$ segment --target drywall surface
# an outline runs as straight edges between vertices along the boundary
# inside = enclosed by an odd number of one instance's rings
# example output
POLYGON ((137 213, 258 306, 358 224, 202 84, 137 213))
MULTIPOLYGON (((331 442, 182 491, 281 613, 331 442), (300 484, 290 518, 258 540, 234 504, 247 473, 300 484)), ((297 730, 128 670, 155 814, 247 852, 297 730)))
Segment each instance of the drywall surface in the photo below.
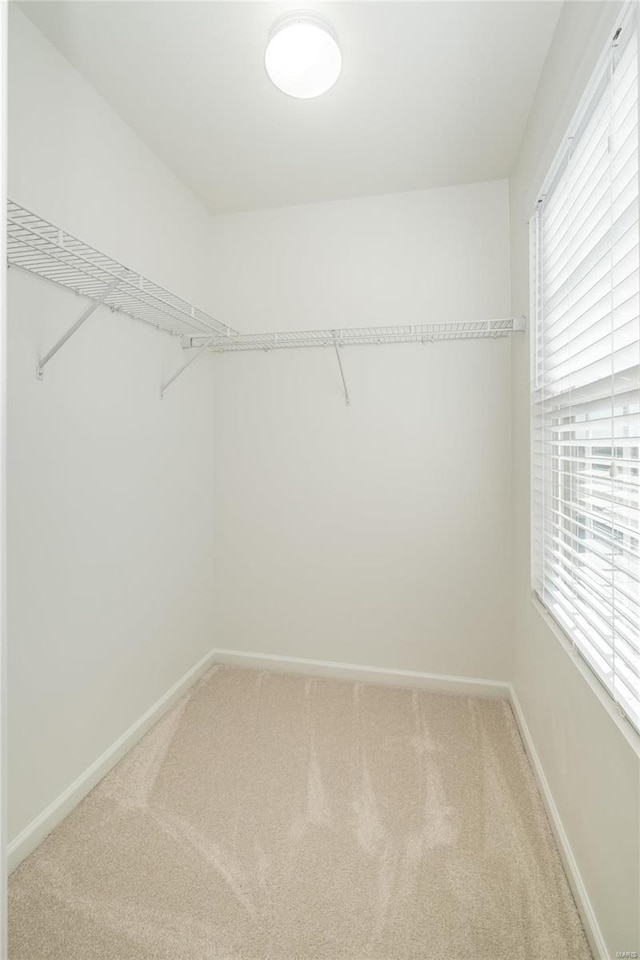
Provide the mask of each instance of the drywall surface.
MULTIPOLYGON (((159 400, 159 383, 184 360, 178 341, 103 309, 97 312, 48 365, 43 382, 35 380, 35 361, 83 311, 83 301, 40 280, 9 270, 8 473, 9 818, 12 839, 85 770, 211 647, 213 502, 212 375, 206 358, 159 400)), ((14 7, 10 19, 10 111, 9 196, 183 295, 201 299, 204 272, 197 258, 208 221, 191 196, 14 7)))
MULTIPOLYGON (((640 761, 632 745, 613 720, 596 689, 566 651, 531 599, 529 568, 529 360, 528 337, 512 341, 513 393, 515 617, 514 686, 606 945, 607 956, 615 957, 617 951, 640 951, 640 761)), ((528 313, 528 221, 543 180, 599 54, 607 42, 619 6, 594 3, 565 3, 541 82, 511 184, 512 281, 514 311, 528 313)))
MULTIPOLYGON (((342 359, 352 402, 347 408, 333 348, 221 356, 216 364, 217 629, 218 647, 498 680, 510 678, 510 365, 508 340, 344 348, 342 359)), ((217 316, 244 330, 277 330, 484 319, 509 315, 508 187, 500 182, 219 217, 212 219, 211 264, 212 296, 217 316)))

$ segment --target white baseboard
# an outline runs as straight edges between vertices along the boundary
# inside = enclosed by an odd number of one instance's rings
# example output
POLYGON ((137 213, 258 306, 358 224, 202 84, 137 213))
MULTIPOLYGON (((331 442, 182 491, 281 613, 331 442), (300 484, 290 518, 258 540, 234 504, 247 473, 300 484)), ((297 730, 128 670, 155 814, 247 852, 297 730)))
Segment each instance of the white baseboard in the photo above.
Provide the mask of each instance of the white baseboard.
POLYGON ((215 661, 214 652, 210 651, 186 673, 119 738, 9 844, 7 852, 8 872, 14 870, 68 814, 134 745, 215 661))
POLYGON ((504 699, 510 699, 510 686, 507 682, 436 674, 389 668, 376 667, 337 662, 223 649, 217 649, 212 652, 213 660, 219 663, 277 672, 298 673, 399 687, 412 687, 439 692, 504 699))
POLYGON ((510 698, 515 717, 525 748, 538 783, 562 861, 592 952, 597 960, 610 960, 610 956, 587 891, 574 856, 540 760, 515 690, 510 683, 510 698))

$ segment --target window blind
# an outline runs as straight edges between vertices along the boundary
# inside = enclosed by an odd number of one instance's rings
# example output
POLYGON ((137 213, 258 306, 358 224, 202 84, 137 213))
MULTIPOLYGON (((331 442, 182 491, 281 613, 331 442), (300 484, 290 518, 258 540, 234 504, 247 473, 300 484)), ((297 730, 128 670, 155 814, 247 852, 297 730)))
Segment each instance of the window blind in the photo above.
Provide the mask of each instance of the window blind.
POLYGON ((633 3, 600 63, 549 178, 531 223, 532 283, 532 577, 534 591, 634 725, 640 730, 640 326, 638 119, 638 6, 633 3))

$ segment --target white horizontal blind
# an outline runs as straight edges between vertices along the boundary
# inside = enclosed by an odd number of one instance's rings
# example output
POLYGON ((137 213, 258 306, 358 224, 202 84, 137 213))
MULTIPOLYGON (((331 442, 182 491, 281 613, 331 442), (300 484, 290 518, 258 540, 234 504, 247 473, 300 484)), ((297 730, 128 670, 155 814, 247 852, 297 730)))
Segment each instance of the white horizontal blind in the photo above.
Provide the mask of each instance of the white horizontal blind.
POLYGON ((640 729, 640 324, 638 121, 638 13, 634 3, 601 63, 572 126, 572 135, 555 166, 532 223, 532 314, 534 318, 532 352, 532 570, 534 590, 631 721, 640 729))

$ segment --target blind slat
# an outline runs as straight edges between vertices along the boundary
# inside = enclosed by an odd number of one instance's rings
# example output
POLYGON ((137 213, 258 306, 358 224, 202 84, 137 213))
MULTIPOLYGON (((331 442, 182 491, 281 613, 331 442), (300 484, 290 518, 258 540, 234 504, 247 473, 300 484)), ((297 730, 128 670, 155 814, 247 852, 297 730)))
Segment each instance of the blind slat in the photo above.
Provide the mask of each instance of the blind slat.
POLYGON ((531 277, 532 333, 532 582, 535 590, 600 679, 640 731, 640 200, 638 154, 638 12, 631 9, 625 14, 622 30, 602 60, 572 126, 571 144, 554 166, 550 182, 531 224, 532 273, 531 277))

